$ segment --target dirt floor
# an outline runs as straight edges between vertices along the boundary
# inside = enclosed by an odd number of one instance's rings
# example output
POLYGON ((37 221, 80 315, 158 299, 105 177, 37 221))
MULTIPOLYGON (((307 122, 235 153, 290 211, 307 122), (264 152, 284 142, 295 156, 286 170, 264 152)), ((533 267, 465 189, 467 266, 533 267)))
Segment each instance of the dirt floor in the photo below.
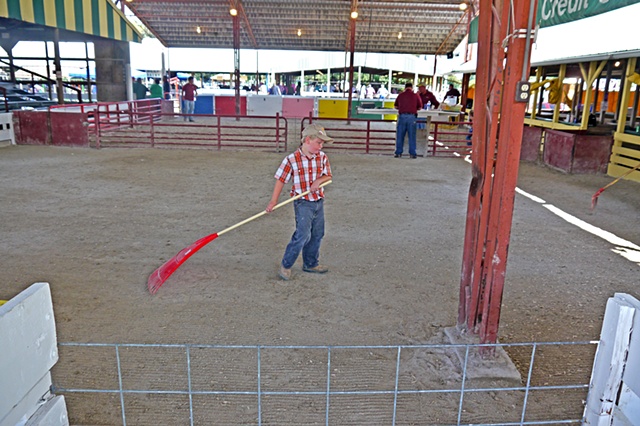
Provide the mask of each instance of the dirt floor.
MULTIPOLYGON (((335 180, 327 189, 326 208, 327 231, 321 252, 322 262, 332 268, 327 275, 306 274, 296 265, 292 281, 284 282, 277 278, 278 263, 294 227, 292 207, 284 208, 218 238, 187 261, 152 297, 145 286, 150 273, 180 250, 205 235, 221 230, 263 210, 272 194, 273 174, 284 154, 267 153, 137 149, 85 149, 15 146, 0 148, 1 235, 0 252, 4 272, 0 287, 0 299, 8 299, 35 282, 44 281, 51 283, 59 342, 227 344, 231 345, 393 345, 438 342, 444 328, 456 324, 470 164, 458 158, 405 158, 329 153, 335 180)), ((618 291, 639 297, 640 264, 616 254, 612 244, 569 224, 540 204, 517 194, 499 335, 502 342, 579 341, 598 339, 606 300, 618 291)), ((602 175, 567 175, 539 165, 521 164, 518 187, 587 222, 640 245, 640 184, 623 180, 603 193, 595 210, 590 210, 591 195, 613 179, 602 175)), ((88 409, 86 405, 70 403, 72 424, 122 424, 117 409, 113 421, 88 409)), ((579 377, 588 381, 592 350, 582 361, 569 351, 561 351, 553 361, 562 375, 568 366, 580 364, 579 377)), ((515 364, 526 367, 527 356, 513 352, 515 364)), ((402 424, 445 424, 434 419, 408 421, 402 424)), ((379 424, 346 420, 335 424, 379 424)), ((63 374, 54 370, 54 380, 64 380, 63 374)), ((184 424, 160 420, 154 424, 184 424)), ((574 407, 566 419, 582 409, 574 407)), ((60 365, 66 364, 62 347, 60 365)))

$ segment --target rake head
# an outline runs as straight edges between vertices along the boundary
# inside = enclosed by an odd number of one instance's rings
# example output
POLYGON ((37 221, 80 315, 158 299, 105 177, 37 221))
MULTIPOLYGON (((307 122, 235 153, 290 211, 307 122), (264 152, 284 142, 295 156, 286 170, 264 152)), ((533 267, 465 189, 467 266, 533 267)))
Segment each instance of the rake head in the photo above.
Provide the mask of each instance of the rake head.
POLYGON ((594 210, 597 204, 598 199, 599 195, 603 192, 604 189, 600 189, 592 196, 591 201, 591 210, 594 210))
POLYGON ((183 249, 157 269, 149 276, 147 286, 151 295, 155 294, 164 283, 186 260, 211 241, 218 237, 218 233, 214 233, 200 239, 189 246, 183 249))

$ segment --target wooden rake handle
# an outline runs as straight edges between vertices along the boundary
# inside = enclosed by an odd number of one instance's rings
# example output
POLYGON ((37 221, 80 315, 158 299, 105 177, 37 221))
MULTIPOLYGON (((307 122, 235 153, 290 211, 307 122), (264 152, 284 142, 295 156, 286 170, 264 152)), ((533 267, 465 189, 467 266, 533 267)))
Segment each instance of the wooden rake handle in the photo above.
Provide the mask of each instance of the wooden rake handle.
POLYGON ((615 184, 622 179, 633 172, 640 169, 640 163, 638 163, 635 167, 630 169, 626 172, 608 184, 598 190, 592 197, 591 210, 595 209, 600 194, 610 187, 615 184))
MULTIPOLYGON (((147 284, 150 293, 155 294, 167 279, 189 258, 203 247, 221 235, 247 223, 267 213, 265 210, 220 232, 211 234, 200 239, 189 246, 183 249, 153 272, 149 277, 147 284)), ((274 206, 274 210, 294 201, 310 193, 310 191, 306 191, 283 202, 274 206)), ((320 185, 322 187, 332 182, 330 180, 320 185)))
MULTIPOLYGON (((221 231, 217 233, 219 236, 230 231, 235 229, 264 215, 268 213, 265 209, 259 213, 240 222, 221 231)), ((309 194, 312 191, 308 190, 291 198, 278 204, 273 207, 272 211, 284 206, 288 204, 309 194)), ((333 182, 332 180, 328 180, 319 186, 321 188, 333 182)))

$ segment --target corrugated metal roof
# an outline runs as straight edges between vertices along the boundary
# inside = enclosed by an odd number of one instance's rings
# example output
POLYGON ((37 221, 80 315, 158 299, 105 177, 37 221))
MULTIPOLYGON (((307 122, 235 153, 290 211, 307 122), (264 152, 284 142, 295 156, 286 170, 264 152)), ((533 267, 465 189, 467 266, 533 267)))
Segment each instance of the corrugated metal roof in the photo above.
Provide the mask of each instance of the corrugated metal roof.
MULTIPOLYGON (((236 7, 240 24, 241 48, 260 49, 333 51, 349 51, 350 31, 350 13, 354 7, 359 15, 356 21, 355 52, 370 52, 424 54, 444 54, 451 51, 460 43, 467 31, 472 6, 465 12, 460 10, 461 0, 307 0, 282 1, 273 0, 133 0, 125 3, 133 12, 166 47, 188 47, 233 48, 233 19, 229 12, 231 4, 236 7)), ((463 0, 470 5, 477 0, 463 0)))

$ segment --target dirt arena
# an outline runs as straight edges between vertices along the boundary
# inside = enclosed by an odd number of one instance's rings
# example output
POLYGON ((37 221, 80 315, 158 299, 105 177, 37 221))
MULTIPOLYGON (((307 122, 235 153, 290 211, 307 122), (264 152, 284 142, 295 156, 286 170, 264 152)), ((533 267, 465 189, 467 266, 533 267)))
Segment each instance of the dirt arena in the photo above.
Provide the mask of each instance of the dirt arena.
MULTIPOLYGON (((322 262, 332 269, 325 275, 305 274, 298 263, 289 282, 277 279, 277 267, 294 227, 292 207, 288 206, 218 238, 187 261, 152 297, 145 286, 150 273, 180 250, 203 236, 223 229, 265 209, 274 184, 272 176, 284 154, 267 153, 142 149, 85 149, 15 146, 0 148, 0 181, 2 232, 0 251, 4 273, 0 288, 0 299, 8 299, 35 282, 44 281, 51 283, 59 342, 146 343, 177 343, 243 345, 394 345, 432 342, 456 322, 470 164, 458 158, 395 159, 391 157, 329 153, 335 180, 326 190, 326 235, 321 252, 322 262)), ((606 300, 617 291, 639 296, 640 264, 618 255, 613 245, 568 223, 538 203, 517 194, 499 334, 502 342, 578 341, 598 339, 606 300)), ((567 175, 539 165, 522 164, 517 186, 574 216, 636 244, 640 244, 640 184, 623 180, 603 193, 595 210, 590 210, 591 195, 613 179, 602 175, 567 175)), ((76 411, 70 405, 72 424, 111 424, 76 411)), ((577 362, 567 353, 555 363, 561 367, 577 362)))

